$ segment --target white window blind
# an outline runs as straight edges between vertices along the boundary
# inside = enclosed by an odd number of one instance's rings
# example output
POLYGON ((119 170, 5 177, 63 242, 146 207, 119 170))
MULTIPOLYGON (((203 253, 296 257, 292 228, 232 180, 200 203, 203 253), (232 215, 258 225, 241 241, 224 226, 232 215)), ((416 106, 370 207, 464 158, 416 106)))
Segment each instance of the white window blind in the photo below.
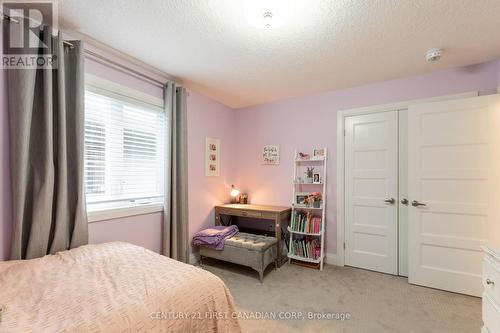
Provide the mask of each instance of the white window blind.
POLYGON ((161 202, 164 195, 165 151, 165 114, 162 109, 154 106, 149 107, 144 103, 134 103, 126 98, 121 99, 117 94, 105 94, 92 91, 87 88, 85 95, 85 185, 86 197, 89 211, 154 202, 161 202))

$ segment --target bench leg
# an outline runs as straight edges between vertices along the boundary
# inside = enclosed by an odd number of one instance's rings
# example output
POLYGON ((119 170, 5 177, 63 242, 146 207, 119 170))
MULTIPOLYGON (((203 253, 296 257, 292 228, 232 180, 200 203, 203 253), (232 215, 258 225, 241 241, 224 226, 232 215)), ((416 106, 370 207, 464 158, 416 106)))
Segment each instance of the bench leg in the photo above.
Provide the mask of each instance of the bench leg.
POLYGON ((259 273, 259 279, 262 284, 263 282, 263 272, 264 274, 263 270, 260 270, 259 273))
POLYGON ((203 265, 202 260, 202 255, 200 255, 199 258, 199 265, 202 269, 203 265))

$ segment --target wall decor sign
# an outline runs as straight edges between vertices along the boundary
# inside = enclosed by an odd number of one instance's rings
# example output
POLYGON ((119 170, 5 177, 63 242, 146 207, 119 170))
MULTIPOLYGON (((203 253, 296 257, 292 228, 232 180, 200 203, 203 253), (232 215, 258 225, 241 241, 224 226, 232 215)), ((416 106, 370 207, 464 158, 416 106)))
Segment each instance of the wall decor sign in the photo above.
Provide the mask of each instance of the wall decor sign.
POLYGON ((279 146, 277 145, 266 145, 263 147, 262 156, 263 164, 266 165, 279 165, 280 161, 280 157, 279 146))
POLYGON ((206 176, 220 176, 220 140, 218 139, 206 137, 205 163, 205 172, 206 176))

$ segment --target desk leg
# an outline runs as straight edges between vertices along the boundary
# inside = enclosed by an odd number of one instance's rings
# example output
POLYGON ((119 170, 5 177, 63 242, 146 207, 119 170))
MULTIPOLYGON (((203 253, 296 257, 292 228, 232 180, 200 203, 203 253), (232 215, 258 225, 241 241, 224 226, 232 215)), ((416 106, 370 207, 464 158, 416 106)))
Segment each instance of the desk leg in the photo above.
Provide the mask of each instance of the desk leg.
POLYGON ((215 213, 215 226, 217 226, 221 225, 220 214, 216 208, 215 213))
POLYGON ((281 217, 282 216, 278 215, 275 220, 275 236, 277 239, 277 248, 278 246, 277 261, 278 267, 282 267, 280 266, 283 264, 282 259, 282 249, 281 230, 281 217))

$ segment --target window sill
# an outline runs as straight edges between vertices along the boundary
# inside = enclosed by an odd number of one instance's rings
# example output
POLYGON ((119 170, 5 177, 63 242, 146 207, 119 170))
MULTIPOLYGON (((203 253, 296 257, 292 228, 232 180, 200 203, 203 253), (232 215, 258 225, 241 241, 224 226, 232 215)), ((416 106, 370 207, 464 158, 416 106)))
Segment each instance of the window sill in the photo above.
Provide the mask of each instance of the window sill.
POLYGON ((137 205, 126 207, 121 207, 102 209, 98 210, 88 211, 87 214, 88 223, 98 222, 101 221, 140 215, 149 214, 163 211, 163 204, 159 203, 151 203, 149 204, 145 204, 137 205))

